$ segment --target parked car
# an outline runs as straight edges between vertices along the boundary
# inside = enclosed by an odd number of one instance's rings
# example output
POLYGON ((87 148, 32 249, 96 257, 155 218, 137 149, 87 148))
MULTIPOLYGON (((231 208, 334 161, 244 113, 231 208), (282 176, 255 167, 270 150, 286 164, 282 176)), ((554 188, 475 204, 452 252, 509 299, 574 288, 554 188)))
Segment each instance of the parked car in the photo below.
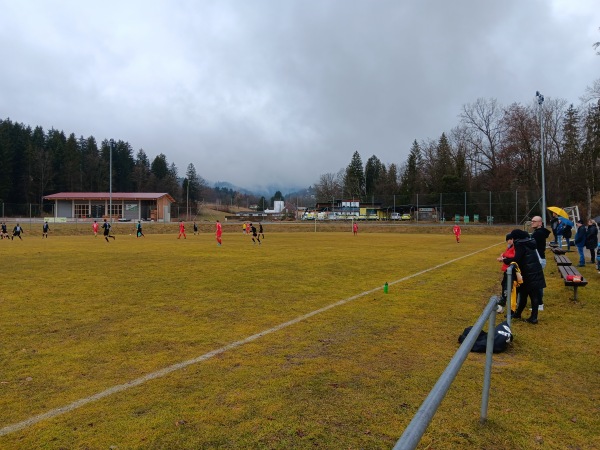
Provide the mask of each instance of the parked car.
POLYGON ((401 216, 401 220, 410 220, 412 219, 410 214, 402 214, 401 216))
POLYGON ((391 213, 390 220, 402 220, 401 218, 402 214, 394 212, 395 213, 391 213))

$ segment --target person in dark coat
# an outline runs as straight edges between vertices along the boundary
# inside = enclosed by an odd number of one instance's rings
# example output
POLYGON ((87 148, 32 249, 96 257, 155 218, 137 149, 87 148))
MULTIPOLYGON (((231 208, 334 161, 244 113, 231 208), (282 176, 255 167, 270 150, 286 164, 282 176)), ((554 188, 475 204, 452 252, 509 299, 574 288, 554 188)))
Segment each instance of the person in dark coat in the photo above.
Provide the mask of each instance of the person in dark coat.
POLYGON ((563 233, 563 237, 565 237, 567 245, 567 252, 570 252, 571 245, 572 231, 573 223, 569 221, 567 221, 564 225, 563 233))
POLYGON ((586 242, 586 247, 590 252, 590 260, 591 264, 596 264, 595 255, 596 249, 598 245, 598 228, 596 223, 593 219, 589 219, 588 222, 586 242))
MULTIPOLYGON (((531 236, 536 242, 536 247, 541 259, 542 269, 545 269, 546 263, 546 257, 545 253, 546 245, 546 241, 550 234, 550 231, 545 227, 541 216, 534 216, 531 221, 531 226, 533 230, 531 236)), ((543 289, 541 289, 539 297, 539 311, 544 310, 543 295, 543 289)))
POLYGON ((559 221, 558 216, 555 212, 551 215, 553 216, 550 222, 551 229, 554 237, 554 241, 551 242, 557 244, 558 243, 557 234, 557 229, 559 225, 559 221))
POLYGON ((540 297, 540 293, 546 286, 543 270, 537 250, 536 242, 525 230, 515 229, 509 234, 513 238, 515 249, 515 256, 512 258, 504 258, 504 264, 510 264, 515 261, 520 269, 523 279, 523 284, 519 287, 520 297, 516 312, 513 318, 518 319, 521 315, 527 304, 527 297, 530 296, 532 309, 531 316, 525 321, 532 324, 538 324, 538 313, 540 297))
POLYGON ((585 256, 584 251, 586 243, 587 235, 587 231, 584 225, 582 220, 578 220, 576 224, 577 227, 575 237, 575 245, 577 248, 579 256, 579 262, 578 267, 585 267, 585 256))

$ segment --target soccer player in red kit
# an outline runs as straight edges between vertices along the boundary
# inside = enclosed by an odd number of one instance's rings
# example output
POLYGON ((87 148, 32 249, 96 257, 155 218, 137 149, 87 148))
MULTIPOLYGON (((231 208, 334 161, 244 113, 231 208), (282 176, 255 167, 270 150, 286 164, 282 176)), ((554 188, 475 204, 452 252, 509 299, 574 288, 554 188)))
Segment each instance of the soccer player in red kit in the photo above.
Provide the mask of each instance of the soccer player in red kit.
POLYGON ((185 226, 183 220, 179 222, 179 233, 178 240, 183 234, 184 239, 186 239, 185 228, 185 226))
POLYGON ((222 244, 222 226, 218 219, 216 222, 216 239, 219 246, 222 244))
POLYGON ((461 228, 460 227, 457 223, 453 228, 453 234, 455 235, 457 244, 458 243, 460 243, 461 228))

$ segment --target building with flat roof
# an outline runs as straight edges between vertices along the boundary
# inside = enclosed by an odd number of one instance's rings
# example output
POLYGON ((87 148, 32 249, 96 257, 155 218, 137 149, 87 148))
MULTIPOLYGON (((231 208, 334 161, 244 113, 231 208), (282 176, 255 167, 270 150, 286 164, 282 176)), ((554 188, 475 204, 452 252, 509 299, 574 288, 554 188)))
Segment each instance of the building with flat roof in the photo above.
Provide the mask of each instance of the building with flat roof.
POLYGON ((60 217, 82 219, 99 219, 111 217, 115 220, 121 219, 130 220, 149 220, 170 222, 171 216, 171 204, 175 203, 175 199, 167 193, 133 193, 113 192, 112 194, 104 192, 63 192, 45 196, 43 200, 54 201, 54 218, 60 217), (112 202, 112 212, 108 212, 112 202))

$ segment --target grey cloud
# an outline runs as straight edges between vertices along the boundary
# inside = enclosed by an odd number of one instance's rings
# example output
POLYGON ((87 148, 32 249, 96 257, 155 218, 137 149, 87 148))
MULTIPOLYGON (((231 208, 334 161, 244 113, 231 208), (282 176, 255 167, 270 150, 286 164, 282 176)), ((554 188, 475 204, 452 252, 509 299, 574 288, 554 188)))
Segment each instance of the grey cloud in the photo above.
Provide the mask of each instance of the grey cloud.
POLYGON ((590 45, 599 40, 600 12, 593 1, 580 0, 480 2, 461 0, 452 2, 436 1, 268 1, 105 2, 91 5, 74 1, 55 4, 39 0, 22 3, 1 0, 0 39, 11 44, 0 46, 0 57, 7 63, 0 73, 0 117, 101 139, 113 137, 129 141, 134 149, 143 148, 151 158, 162 152, 183 172, 191 161, 206 179, 230 181, 243 186, 274 183, 305 186, 317 181, 320 174, 345 167, 356 149, 366 159, 374 153, 385 163, 403 163, 414 139, 436 138, 456 125, 461 106, 480 97, 496 98, 502 104, 531 102, 536 90, 574 103, 598 77, 600 60, 590 45))

